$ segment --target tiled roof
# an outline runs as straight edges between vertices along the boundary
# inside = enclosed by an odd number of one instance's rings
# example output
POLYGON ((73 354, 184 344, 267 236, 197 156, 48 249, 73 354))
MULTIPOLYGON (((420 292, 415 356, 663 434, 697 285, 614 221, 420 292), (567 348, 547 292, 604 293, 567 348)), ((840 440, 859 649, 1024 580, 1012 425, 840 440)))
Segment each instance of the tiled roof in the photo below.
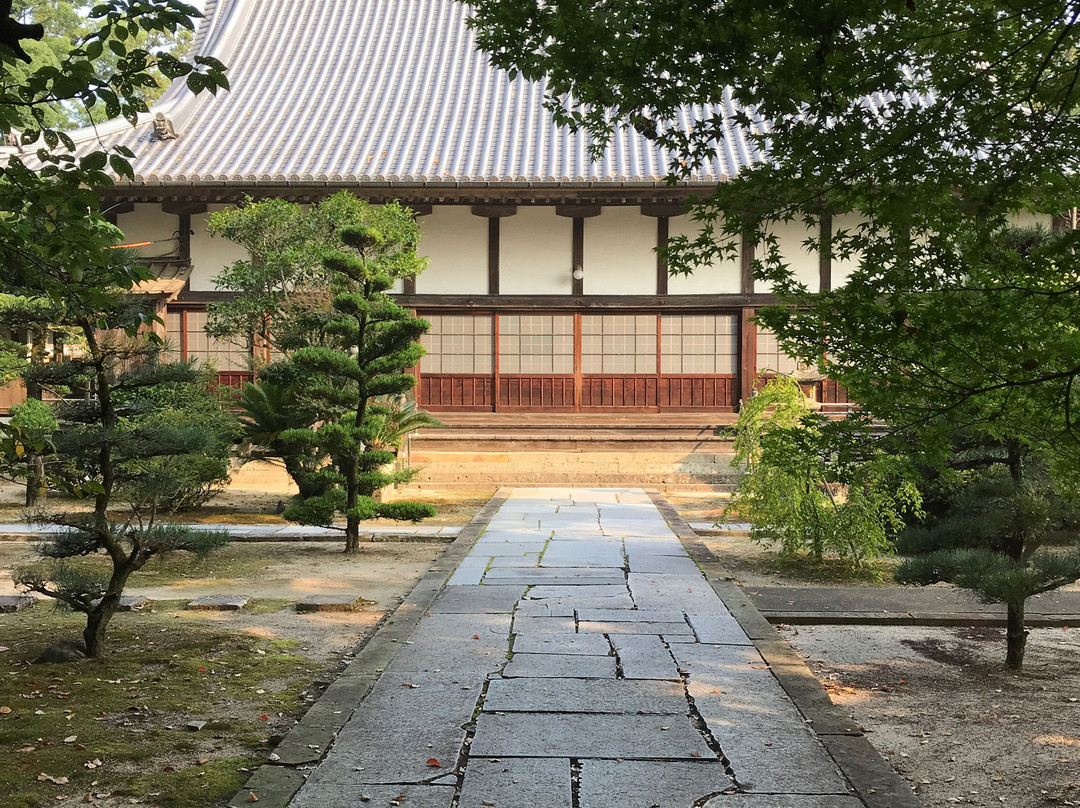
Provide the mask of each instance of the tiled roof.
MULTIPOLYGON (((137 185, 268 184, 316 185, 357 183, 426 186, 444 183, 636 184, 660 185, 672 164, 668 156, 633 130, 620 129, 600 161, 590 160, 587 136, 555 126, 543 104, 544 84, 509 78, 474 49, 474 33, 464 25, 469 8, 453 0, 209 0, 195 51, 217 57, 228 65, 232 91, 194 96, 177 81, 136 129, 119 120, 98 127, 92 145, 122 143, 134 149, 137 185), (169 115, 180 138, 153 141, 150 119, 156 111, 169 115)), ((721 111, 731 123, 715 160, 692 177, 694 182, 711 183, 733 176, 759 157, 734 119, 737 108, 728 96, 722 106, 684 110, 684 126, 721 111)))

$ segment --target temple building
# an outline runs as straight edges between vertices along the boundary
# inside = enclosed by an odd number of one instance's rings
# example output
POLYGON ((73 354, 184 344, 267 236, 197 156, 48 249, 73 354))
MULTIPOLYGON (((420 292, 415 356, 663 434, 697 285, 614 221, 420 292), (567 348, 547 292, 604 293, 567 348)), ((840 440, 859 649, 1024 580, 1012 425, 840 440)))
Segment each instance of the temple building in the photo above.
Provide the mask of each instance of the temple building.
MULTIPOLYGON (((135 178, 102 191, 102 209, 140 249, 160 277, 154 289, 172 341, 184 358, 208 359, 231 384, 249 376, 243 349, 205 336, 206 304, 221 296, 212 280, 228 264, 246 256, 239 246, 205 232, 208 214, 253 196, 312 202, 344 188, 373 203, 397 199, 417 212, 429 269, 396 289, 399 299, 432 322, 416 395, 422 407, 443 412, 732 412, 750 392, 759 369, 792 370, 771 335, 758 333, 750 320, 757 306, 772 299, 750 279, 750 248, 730 262, 698 269, 692 276, 671 276, 655 249, 671 236, 698 231, 683 209, 687 195, 707 193, 759 157, 735 119, 732 101, 713 110, 687 110, 687 119, 720 111, 732 122, 712 161, 679 186, 664 181, 673 159, 633 130, 619 129, 599 160, 591 158, 589 138, 555 125, 544 105, 544 86, 492 68, 465 23, 469 7, 452 0, 209 0, 193 51, 218 58, 228 66, 231 92, 194 95, 177 81, 136 128, 121 120, 75 133, 76 141, 132 148, 135 178)), ((776 235, 793 270, 814 289, 836 282, 843 269, 806 250, 807 229, 794 223, 776 235)), ((836 393, 821 381, 820 397, 836 393)))

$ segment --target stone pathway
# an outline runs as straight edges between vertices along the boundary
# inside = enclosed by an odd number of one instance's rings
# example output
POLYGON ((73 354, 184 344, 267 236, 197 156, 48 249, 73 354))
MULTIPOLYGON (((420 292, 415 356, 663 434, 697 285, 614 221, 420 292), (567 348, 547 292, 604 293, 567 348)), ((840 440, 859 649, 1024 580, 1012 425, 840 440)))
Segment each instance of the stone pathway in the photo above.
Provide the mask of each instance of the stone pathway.
POLYGON ((333 808, 399 805, 408 808, 766 808, 862 808, 846 780, 744 632, 714 592, 647 494, 639 489, 515 489, 511 493, 338 736, 336 742, 291 802, 292 808, 333 808))

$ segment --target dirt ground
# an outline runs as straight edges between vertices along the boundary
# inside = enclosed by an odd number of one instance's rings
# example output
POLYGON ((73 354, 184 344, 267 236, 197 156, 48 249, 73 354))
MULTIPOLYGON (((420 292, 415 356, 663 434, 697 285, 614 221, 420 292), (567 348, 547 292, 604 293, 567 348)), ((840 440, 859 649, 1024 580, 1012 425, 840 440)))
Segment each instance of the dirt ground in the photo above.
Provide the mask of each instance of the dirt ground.
POLYGON ((869 740, 913 787, 926 808, 943 808, 957 804, 1052 808, 1080 803, 1080 629, 1035 629, 1031 633, 1023 672, 1009 673, 1003 668, 1004 637, 998 629, 837 626, 783 627, 780 632, 798 649, 836 702, 867 731, 869 740))

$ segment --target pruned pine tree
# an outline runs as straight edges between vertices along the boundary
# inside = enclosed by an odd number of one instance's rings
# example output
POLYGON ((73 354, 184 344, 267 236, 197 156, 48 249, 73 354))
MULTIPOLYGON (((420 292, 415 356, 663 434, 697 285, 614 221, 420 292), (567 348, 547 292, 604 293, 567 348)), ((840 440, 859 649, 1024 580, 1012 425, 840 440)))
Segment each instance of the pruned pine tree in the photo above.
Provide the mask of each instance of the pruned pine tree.
POLYGON ((977 475, 954 491, 944 515, 907 531, 902 537, 901 550, 914 553, 897 568, 896 579, 903 584, 927 585, 944 581, 972 592, 984 603, 1003 603, 1007 608, 1006 667, 1019 670, 1023 665, 1028 634, 1025 624, 1026 598, 1068 585, 1080 579, 1080 542, 1075 542, 1076 508, 1068 506, 1043 464, 1029 455, 1017 441, 958 454, 956 462, 977 475), (1075 541, 1070 549, 1044 546, 1070 538, 1075 541))
POLYGON ((84 356, 30 368, 26 376, 45 389, 83 393, 60 402, 55 408, 60 427, 53 434, 47 471, 50 483, 63 494, 93 501, 92 511, 40 514, 41 520, 60 528, 36 547, 43 561, 16 571, 17 586, 52 597, 65 606, 87 615, 83 639, 88 657, 102 655, 108 629, 130 576, 156 555, 179 549, 203 554, 227 541, 229 535, 161 523, 160 517, 172 511, 192 486, 190 463, 169 461, 198 460, 221 453, 232 439, 222 420, 208 424, 204 418, 162 417, 162 409, 154 403, 154 391, 199 384, 201 374, 189 363, 160 363, 161 345, 143 335, 129 334, 145 314, 137 297, 117 292, 114 306, 104 311, 69 311, 64 323, 78 327, 87 343, 84 356), (110 562, 105 566, 76 560, 104 553, 110 562), (125 518, 115 519, 115 509, 122 504, 128 506, 125 518))
POLYGON ((326 486, 324 493, 302 498, 284 511, 285 517, 295 522, 330 526, 338 514, 345 516, 346 553, 359 551, 359 522, 376 516, 416 522, 435 513, 430 505, 404 501, 377 504, 372 495, 385 486, 409 481, 416 470, 383 470, 395 460, 393 451, 376 446, 389 408, 375 399, 407 392, 417 381, 404 370, 417 364, 424 351, 417 341, 431 325, 394 302, 387 293, 397 278, 415 275, 425 264, 414 252, 419 232, 408 211, 394 203, 369 210, 366 224, 341 230, 342 247, 328 254, 325 260, 338 291, 332 302, 334 314, 325 329, 340 341, 337 347, 308 347, 297 350, 289 360, 306 372, 306 394, 340 410, 341 415, 308 428, 285 430, 277 437, 293 451, 322 449, 331 461, 312 476, 326 486))

